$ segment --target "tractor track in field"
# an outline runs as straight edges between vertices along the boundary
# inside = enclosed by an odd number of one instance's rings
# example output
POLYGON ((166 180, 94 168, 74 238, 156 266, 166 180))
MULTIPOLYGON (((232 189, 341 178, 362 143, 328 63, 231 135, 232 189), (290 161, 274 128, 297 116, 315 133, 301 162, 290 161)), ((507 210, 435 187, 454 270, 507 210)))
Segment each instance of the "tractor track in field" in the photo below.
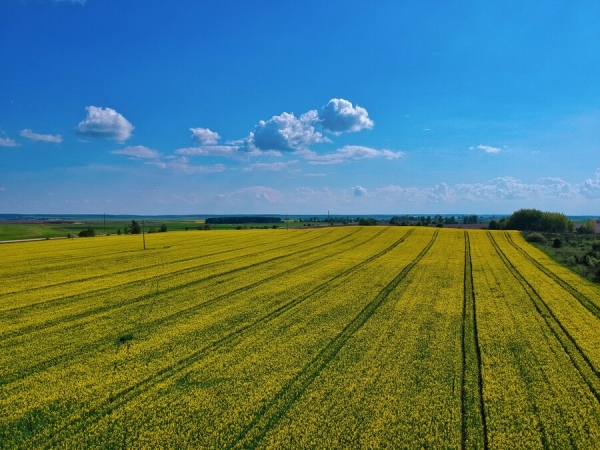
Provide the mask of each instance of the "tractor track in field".
POLYGON ((387 300, 390 294, 402 281, 413 268, 425 255, 433 245, 439 232, 436 231, 427 245, 401 272, 380 291, 378 295, 365 306, 344 328, 338 335, 334 338, 293 378, 264 406, 260 409, 254 418, 238 435, 228 448, 235 449, 248 449, 255 448, 273 426, 277 424, 282 417, 302 394, 325 367, 329 364, 352 337, 387 300))
MULTIPOLYGON (((265 245, 260 243, 254 243, 244 247, 235 247, 234 249, 222 250, 211 253, 181 259, 176 261, 177 263, 198 260, 198 259, 230 253, 235 251, 246 250, 265 245)), ((90 260, 95 261, 93 256, 77 257, 69 256, 68 264, 58 265, 53 266, 55 270, 78 270, 82 264, 87 264, 90 260)), ((0 296, 37 290, 50 287, 59 287, 74 282, 79 282, 101 278, 98 276, 91 276, 93 277, 82 278, 50 284, 22 290, 3 292, 0 296)), ((105 255, 122 255, 137 254, 142 250, 117 250, 105 255)), ((152 268, 153 264, 146 266, 138 266, 134 269, 130 269, 114 272, 113 275, 125 274, 132 271, 152 268)), ((309 231, 292 235, 279 241, 280 244, 286 241, 295 239, 309 233, 309 231)), ((45 274, 48 268, 42 267, 43 268, 28 271, 28 274, 45 274)), ((211 244, 219 243, 219 239, 212 239, 211 244)), ((332 228, 328 233, 322 235, 324 236, 335 231, 332 228)), ((154 248, 150 247, 146 251, 152 252, 154 248)), ((317 238, 313 238, 301 242, 306 242, 317 238)), ((162 246, 159 250, 164 249, 162 246)))
MULTIPOLYGON (((336 244, 353 236, 357 231, 337 239, 319 245, 258 262, 249 264, 244 266, 213 274, 182 284, 159 291, 153 291, 136 297, 127 302, 123 307, 169 292, 175 292, 212 279, 225 276, 229 276, 247 269, 255 268, 265 264, 269 264, 291 256, 296 256, 300 254, 321 249, 325 246, 336 244)), ((65 321, 73 321, 111 310, 116 310, 113 305, 104 305, 104 306, 88 310, 68 316, 63 316, 37 324, 11 331, 0 335, 0 343, 11 337, 18 336, 34 331, 65 323, 65 321)), ((149 284, 156 285, 167 280, 216 265, 220 265, 229 260, 224 260, 175 272, 171 272, 152 278, 141 281, 134 281, 111 287, 88 291, 84 295, 97 294, 104 291, 109 292, 117 288, 138 283, 145 287, 149 284)), ((75 299, 83 294, 73 294, 75 295, 60 298, 61 302, 75 299)), ((34 305, 44 304, 50 302, 41 302, 34 305)), ((257 255, 264 252, 258 252, 250 255, 257 255)), ((18 309, 14 309, 9 312, 15 312, 18 309)), ((21 308, 24 309, 29 307, 27 306, 21 308)), ((284 246, 276 249, 288 247, 284 246)))
MULTIPOLYGON (((1 294, 0 298, 7 296, 33 292, 49 288, 54 288, 64 286, 75 283, 81 283, 105 278, 105 275, 97 275, 90 277, 67 281, 1 294)), ((35 309, 35 307, 46 304, 58 305, 69 302, 82 294, 74 294, 47 301, 38 302, 1 311, 8 313, 30 309, 35 309)), ((203 265, 195 266, 161 275, 165 279, 184 273, 192 272, 201 268, 203 269, 222 264, 224 262, 239 258, 239 256, 233 256, 233 257, 212 262, 203 265)), ((259 243, 255 245, 201 255, 182 259, 172 262, 174 264, 199 260, 207 257, 246 250, 250 248, 265 246, 259 243)), ((292 247, 319 239, 319 238, 333 233, 334 229, 329 232, 300 242, 296 242, 243 255, 246 257, 258 255, 283 248, 292 247)), ((86 295, 90 293, 99 293, 106 290, 138 283, 144 283, 155 281, 155 277, 142 280, 137 279, 131 282, 127 282, 107 288, 102 288, 86 291, 86 295)), ((136 268, 113 272, 113 276, 137 272, 155 267, 155 265, 136 268)), ((318 246, 311 247, 311 249, 319 248, 318 246)), ((351 235, 347 235, 342 238, 346 238, 351 235)), ((333 241, 326 244, 337 242, 333 241)))
POLYGON ((474 448, 488 449, 488 437, 483 392, 483 381, 481 361, 481 352, 479 344, 477 322, 476 301, 474 288, 469 234, 465 231, 464 291, 462 317, 461 338, 462 362, 461 397, 461 449, 474 448), (477 390, 469 389, 476 384, 477 390))
POLYGON ((53 437, 40 437, 45 444, 52 446, 59 445, 61 438, 60 434, 62 430, 67 429, 72 430, 76 434, 84 430, 86 426, 98 421, 100 418, 108 416, 113 411, 125 405, 144 393, 150 390, 158 383, 162 383, 181 374, 190 366, 205 358, 213 352, 264 325, 291 310, 316 294, 333 289, 343 283, 346 278, 358 271, 363 267, 388 253, 400 245, 413 233, 414 229, 410 229, 395 242, 383 250, 333 277, 327 281, 317 286, 308 292, 276 308, 255 321, 230 332, 218 339, 165 367, 138 382, 115 393, 108 399, 102 401, 87 411, 83 411, 78 417, 70 421, 66 421, 62 427, 53 431, 53 437))
POLYGON ((519 282, 531 300, 537 312, 541 316, 552 333, 560 344, 575 368, 590 390, 591 394, 595 397, 596 401, 600 403, 600 373, 594 366, 590 359, 580 347, 568 331, 541 296, 512 263, 504 253, 493 237, 491 233, 487 232, 488 237, 500 258, 516 280, 519 282))
POLYGON ((598 318, 600 318, 600 307, 592 302, 588 297, 579 291, 572 285, 549 270, 532 257, 513 240, 509 233, 505 233, 508 242, 516 249, 530 262, 537 268, 568 292, 585 308, 591 313, 598 318))
MULTIPOLYGON (((360 242, 349 248, 312 260, 307 263, 254 282, 190 307, 179 311, 173 314, 143 324, 145 328, 155 326, 162 326, 166 323, 175 321, 179 319, 191 316, 199 310, 207 307, 220 301, 228 299, 232 296, 280 277, 283 273, 287 274, 306 269, 306 267, 319 263, 331 257, 351 251, 359 247, 367 244, 384 233, 388 229, 383 229, 368 239, 360 242)), ((6 385, 36 373, 40 371, 45 370, 57 365, 66 360, 70 360, 73 356, 71 352, 66 354, 60 355, 29 367, 28 371, 21 371, 10 376, 0 376, 0 386, 6 385)), ((91 350, 97 350, 99 346, 103 344, 108 345, 105 338, 89 342, 75 350, 79 354, 91 350)), ((135 299, 122 306, 123 307, 148 299, 152 299, 160 293, 156 293, 146 294, 135 299)), ((81 314, 75 320, 82 318, 89 318, 90 312, 81 314)), ((111 308, 107 307, 102 309, 99 313, 106 312, 106 310, 117 310, 122 308, 111 308)), ((64 317, 57 322, 64 323, 64 317)), ((130 332, 134 334, 138 330, 134 329, 130 332)), ((176 289, 182 289, 188 287, 187 285, 176 289)), ((404 237, 408 236, 412 231, 411 230, 404 237)), ((38 327, 42 329, 47 327, 38 327)))

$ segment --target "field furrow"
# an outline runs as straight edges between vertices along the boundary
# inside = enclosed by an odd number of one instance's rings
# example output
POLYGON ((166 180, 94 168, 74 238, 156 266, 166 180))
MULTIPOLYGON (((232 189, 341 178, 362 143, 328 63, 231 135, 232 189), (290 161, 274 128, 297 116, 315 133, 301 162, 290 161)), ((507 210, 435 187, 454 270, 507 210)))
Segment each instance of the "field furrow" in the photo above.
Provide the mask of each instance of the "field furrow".
POLYGON ((600 444, 600 340, 597 307, 600 290, 542 256, 516 233, 417 227, 331 227, 307 230, 247 230, 157 233, 149 237, 148 251, 142 249, 137 235, 11 244, 2 248, 0 309, 0 449, 63 448, 304 448, 325 449, 348 448, 598 448, 600 444))
POLYGON ((462 415, 461 434, 461 448, 488 449, 487 431, 483 395, 483 385, 481 365, 481 352, 478 338, 476 301, 473 283, 471 248, 469 233, 465 231, 464 236, 465 240, 464 279, 464 291, 461 336, 462 368, 462 378, 461 411, 462 415))

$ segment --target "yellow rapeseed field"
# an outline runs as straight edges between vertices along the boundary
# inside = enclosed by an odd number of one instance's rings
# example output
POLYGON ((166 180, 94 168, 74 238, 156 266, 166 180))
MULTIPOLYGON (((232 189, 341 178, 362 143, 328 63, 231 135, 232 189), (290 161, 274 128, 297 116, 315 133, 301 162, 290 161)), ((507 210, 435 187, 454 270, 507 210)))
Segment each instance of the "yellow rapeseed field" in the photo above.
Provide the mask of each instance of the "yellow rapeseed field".
POLYGON ((146 236, 146 251, 139 235, 5 244, 0 251, 0 448, 215 448, 491 448, 600 448, 600 288, 559 266, 524 241, 518 233, 419 227, 351 227, 312 229, 169 232, 146 236))

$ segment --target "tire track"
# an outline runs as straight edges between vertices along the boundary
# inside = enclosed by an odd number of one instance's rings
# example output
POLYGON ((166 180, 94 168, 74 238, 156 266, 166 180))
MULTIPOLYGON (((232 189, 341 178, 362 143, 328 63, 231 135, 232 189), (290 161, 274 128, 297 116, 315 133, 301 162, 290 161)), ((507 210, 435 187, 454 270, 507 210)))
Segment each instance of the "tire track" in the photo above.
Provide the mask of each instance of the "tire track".
MULTIPOLYGON (((229 299, 233 296, 278 278, 284 273, 287 274, 303 270, 312 265, 317 264, 329 258, 345 253, 349 252, 372 241, 389 229, 385 228, 365 241, 360 242, 346 249, 314 259, 309 262, 259 280, 208 300, 165 317, 161 317, 134 328, 131 333, 135 334, 141 327, 152 330, 154 327, 160 326, 191 316, 200 310, 218 302, 229 299)), ((32 375, 41 371, 46 370, 72 358, 72 353, 66 353, 31 366, 25 371, 21 371, 8 376, 0 376, 0 386, 6 385, 32 375)), ((74 351, 79 354, 93 350, 97 351, 100 346, 107 345, 106 337, 87 342, 84 346, 77 347, 74 351)), ((146 294, 131 301, 119 308, 103 308, 100 313, 106 310, 116 310, 127 307, 132 304, 158 296, 162 292, 158 291, 146 294)), ((90 312, 80 314, 81 318, 89 318, 90 312)), ((64 317, 57 321, 64 324, 64 317)))
POLYGON ((515 243, 509 233, 505 233, 508 242, 516 249, 530 262, 537 268, 571 294, 584 307, 591 313, 598 318, 600 318, 600 307, 589 300, 583 293, 579 292, 576 288, 566 281, 562 279, 545 267, 534 258, 530 256, 527 252, 515 243))
POLYGON ((269 430, 278 423, 280 419, 303 393, 324 368, 335 358, 338 353, 351 338, 387 300, 390 293, 396 288, 412 269, 424 256, 433 245, 439 232, 436 230, 426 247, 419 253, 415 259, 411 262, 359 312, 329 344, 274 396, 272 400, 260 409, 252 421, 246 426, 228 447, 232 449, 251 449, 257 446, 269 430))
POLYGON ((461 428, 461 449, 471 448, 476 449, 482 448, 488 450, 488 439, 486 418, 483 393, 483 382, 481 360, 481 353, 478 336, 476 306, 472 268, 472 263, 469 234, 465 230, 464 291, 461 338, 462 356, 462 372, 461 409, 462 413, 461 428))
POLYGON ((414 229, 410 229, 390 246, 362 261, 356 265, 336 275, 329 280, 317 286, 308 292, 278 307, 255 321, 230 332, 216 340, 163 368, 151 375, 117 392, 110 398, 84 411, 76 418, 70 421, 66 421, 62 426, 52 431, 52 436, 40 436, 38 440, 51 448, 70 436, 61 436, 61 431, 68 430, 73 434, 81 432, 88 426, 111 414, 115 410, 132 401, 140 395, 152 389, 154 386, 180 375, 191 365, 197 363, 222 347, 250 334, 314 296, 331 290, 344 283, 347 278, 400 245, 413 233, 414 229))
MULTIPOLYGON (((293 256, 317 250, 329 245, 336 244, 351 237, 361 230, 357 229, 350 234, 345 235, 333 241, 323 244, 289 253, 258 262, 249 264, 222 272, 216 273, 159 291, 155 291, 135 297, 117 309, 112 305, 107 305, 66 316, 62 316, 40 323, 8 332, 0 335, 0 343, 12 337, 19 336, 70 321, 70 322, 112 310, 117 310, 156 296, 160 294, 175 292, 212 279, 232 275, 245 270, 258 267, 293 256)), ((83 295, 96 294, 107 292, 129 285, 141 284, 144 288, 150 281, 154 283, 164 282, 182 275, 222 264, 230 259, 222 261, 218 261, 201 266, 197 266, 177 272, 171 272, 165 275, 141 281, 134 281, 116 286, 94 290, 61 298, 60 302, 77 299, 83 295)), ((257 252, 249 256, 259 255, 264 252, 257 252)), ((288 247, 284 246, 277 249, 288 247)), ((29 307, 25 305, 24 309, 29 307)))
MULTIPOLYGON (((4 296, 20 294, 32 292, 49 288, 54 288, 75 283, 91 281, 105 278, 106 274, 81 279, 62 282, 8 293, 0 295, 0 297, 4 296)), ((54 305, 67 303, 71 300, 81 295, 81 293, 63 297, 52 300, 33 303, 19 307, 2 310, 2 312, 10 313, 30 309, 35 309, 37 306, 51 303, 54 305)), ((174 271, 164 275, 165 279, 182 274, 192 272, 202 268, 208 268, 219 265, 227 261, 234 260, 240 256, 233 256, 233 257, 216 261, 202 265, 174 271)), ((252 253, 246 254, 243 256, 256 256, 267 252, 295 246, 316 240, 322 237, 332 234, 335 230, 329 232, 300 242, 296 242, 282 246, 278 246, 252 253)), ((260 243, 246 247, 187 258, 175 261, 174 263, 188 262, 222 254, 236 252, 249 248, 260 247, 264 248, 264 244, 260 243)), ((124 286, 151 281, 148 279, 127 282, 107 288, 102 288, 86 291, 84 294, 97 293, 122 286, 124 286)), ((111 273, 111 275, 122 275, 142 270, 154 266, 147 266, 143 267, 137 267, 118 272, 111 273)), ((316 245, 310 249, 319 248, 316 245)), ((333 240, 331 243, 337 242, 333 240)))
POLYGON ((585 382, 596 400, 600 403, 600 372, 596 369, 591 361, 579 346, 574 339, 535 289, 520 273, 504 253, 495 240, 490 232, 486 233, 499 256, 512 275, 521 285, 531 300, 537 312, 544 320, 546 324, 569 357, 573 365, 581 377, 585 382))

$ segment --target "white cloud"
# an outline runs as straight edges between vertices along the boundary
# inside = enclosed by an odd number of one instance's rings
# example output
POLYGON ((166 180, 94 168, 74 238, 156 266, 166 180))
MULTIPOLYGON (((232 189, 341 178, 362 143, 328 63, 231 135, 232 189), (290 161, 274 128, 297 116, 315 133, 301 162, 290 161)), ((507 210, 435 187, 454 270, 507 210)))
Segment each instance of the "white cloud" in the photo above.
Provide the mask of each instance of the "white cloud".
POLYGON ((358 106, 353 107, 351 102, 344 99, 340 99, 334 98, 329 101, 327 105, 323 107, 319 118, 322 128, 337 135, 344 132, 355 132, 360 130, 373 128, 374 122, 368 117, 368 113, 366 109, 358 106))
POLYGON ((525 183, 512 177, 499 177, 483 183, 465 183, 452 186, 443 183, 427 188, 392 186, 380 188, 372 192, 370 196, 374 201, 379 200, 389 203, 404 203, 415 204, 432 203, 483 202, 523 201, 528 202, 563 199, 571 199, 577 197, 577 190, 574 186, 559 178, 543 178, 534 183, 525 183))
POLYGON ((589 199, 593 199, 600 198, 600 168, 595 173, 595 178, 592 179, 588 178, 580 187, 579 192, 585 197, 589 199))
POLYGON ((113 109, 93 106, 86 107, 87 112, 87 116, 84 120, 80 122, 76 130, 79 135, 104 138, 121 142, 129 139, 134 128, 132 124, 120 114, 113 109))
POLYGON ((112 151, 109 153, 130 156, 135 158, 146 159, 158 159, 160 156, 159 152, 157 151, 141 145, 136 146, 129 146, 122 149, 112 151))
POLYGON ((354 160, 380 158, 384 158, 390 160, 398 159, 403 157, 404 153, 400 151, 396 152, 386 149, 379 150, 368 147, 351 145, 342 147, 333 153, 320 155, 313 151, 308 150, 298 151, 298 153, 302 156, 311 164, 338 164, 350 160, 354 160))
POLYGON ((367 190, 363 187, 358 185, 352 188, 354 198, 355 197, 362 197, 367 195, 367 190))
POLYGON ((254 171, 258 170, 275 171, 280 171, 288 168, 292 165, 296 164, 299 160, 294 160, 286 162, 264 163, 259 162, 250 165, 244 168, 243 171, 254 171))
POLYGON ((188 157, 183 156, 179 158, 174 158, 168 161, 159 161, 147 162, 146 164, 155 166, 161 169, 170 170, 175 172, 188 174, 211 173, 216 173, 226 171, 226 166, 222 164, 217 164, 209 166, 201 165, 191 165, 188 157))
POLYGON ((52 143, 62 143, 62 137, 60 134, 56 135, 46 134, 41 134, 35 133, 29 129, 21 130, 20 135, 25 138, 36 141, 52 143))
POLYGON ((475 147, 469 147, 470 150, 482 150, 486 152, 487 153, 498 153, 502 150, 500 148, 496 147, 489 146, 483 145, 479 145, 475 147))
POLYGON ((310 111, 297 118, 292 114, 285 112, 266 121, 261 120, 247 138, 246 143, 249 151, 256 149, 263 151, 273 150, 276 151, 292 151, 312 144, 332 141, 325 137, 319 132, 315 131, 313 124, 317 117, 316 111, 310 111))
POLYGON ((3 147, 16 147, 20 145, 14 140, 9 138, 0 138, 0 146, 3 147))
POLYGON ((200 145, 216 145, 220 138, 219 134, 216 132, 214 132, 207 128, 190 128, 190 131, 192 131, 192 139, 196 141, 200 145))
POLYGON ((206 146, 192 147, 177 149, 174 153, 178 155, 185 156, 218 156, 223 157, 234 158, 239 156, 239 147, 235 146, 216 146, 208 145, 206 146))

